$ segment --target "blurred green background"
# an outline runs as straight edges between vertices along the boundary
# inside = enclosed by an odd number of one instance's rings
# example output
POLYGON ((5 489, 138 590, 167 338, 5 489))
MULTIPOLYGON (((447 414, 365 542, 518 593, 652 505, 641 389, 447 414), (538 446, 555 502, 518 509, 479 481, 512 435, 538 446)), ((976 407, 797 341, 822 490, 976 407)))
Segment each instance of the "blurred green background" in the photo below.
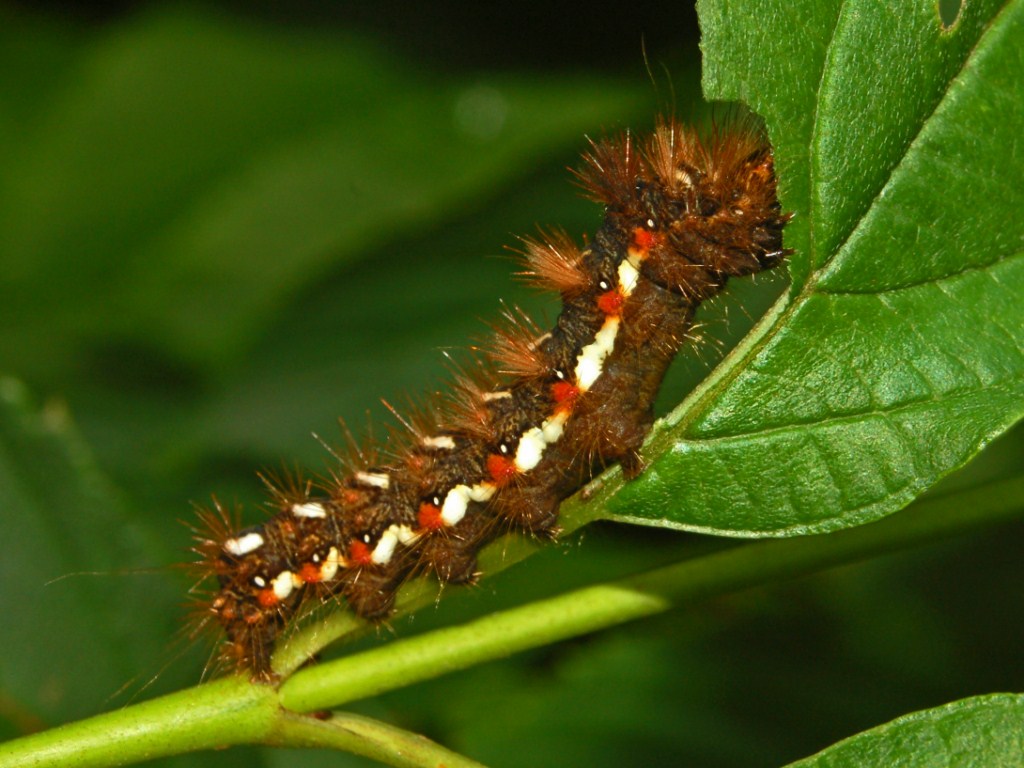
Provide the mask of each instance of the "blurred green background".
MULTIPOLYGON (((555 306, 510 280, 515 236, 558 224, 578 238, 599 223, 600 211, 574 193, 569 173, 588 135, 649 126, 658 109, 701 116, 696 16, 686 4, 640 3, 614 15, 589 4, 220 3, 9 3, 0 4, 0 377, 3 417, 0 496, 4 535, 0 686, 0 737, 117 707, 159 672, 147 695, 198 681, 207 649, 174 640, 189 577, 165 566, 187 558, 189 506, 215 493, 260 520, 257 469, 298 465, 322 472, 331 459, 310 433, 340 444, 339 416, 358 433, 384 413, 380 398, 400 406, 444 385, 445 351, 482 337, 503 300, 551 318, 555 306)), ((1024 689, 1019 653, 1022 569, 1015 538, 1003 532, 840 570, 779 588, 749 593, 384 696, 360 710, 426 734, 489 764, 776 766, 908 711, 977 693, 1024 689)), ((448 590, 440 608, 395 623, 400 635, 719 545, 676 533, 603 525, 471 590, 448 590)), ((785 285, 779 276, 732 287, 729 299, 701 311, 708 342, 682 362, 665 394, 666 409, 707 370, 785 285)), ((242 750, 170 760, 178 765, 359 765, 347 756, 242 750)), ((970 470, 979 476, 1019 465, 1020 438, 1011 433, 970 470)))

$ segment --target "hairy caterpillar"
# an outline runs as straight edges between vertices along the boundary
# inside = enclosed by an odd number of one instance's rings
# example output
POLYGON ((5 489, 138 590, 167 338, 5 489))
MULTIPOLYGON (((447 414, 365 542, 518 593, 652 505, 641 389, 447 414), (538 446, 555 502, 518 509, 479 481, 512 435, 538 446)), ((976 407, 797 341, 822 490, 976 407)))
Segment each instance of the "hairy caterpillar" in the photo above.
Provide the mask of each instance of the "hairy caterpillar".
POLYGON ((702 140, 696 132, 668 119, 644 142, 629 136, 593 144, 578 175, 589 196, 606 207, 603 224, 583 250, 564 235, 525 241, 523 277, 560 293, 563 307, 552 330, 541 334, 528 319, 510 315, 478 370, 458 376, 448 397, 410 420, 405 435, 381 448, 364 448, 321 487, 296 479, 270 485, 276 514, 261 525, 235 531, 221 506, 202 513, 203 529, 197 535, 200 573, 217 577, 217 588, 201 609, 227 631, 224 658, 262 678, 269 677, 272 642, 305 602, 343 596, 353 611, 370 620, 389 616, 399 587, 414 573, 430 572, 444 582, 467 583, 476 577, 476 554, 487 541, 510 529, 543 536, 556 534, 559 504, 602 468, 618 461, 629 478, 641 471, 640 447, 653 422, 652 406, 666 370, 685 339, 697 305, 722 290, 728 278, 772 268, 783 260, 782 230, 788 218, 778 205, 771 150, 759 131, 740 125, 702 140))

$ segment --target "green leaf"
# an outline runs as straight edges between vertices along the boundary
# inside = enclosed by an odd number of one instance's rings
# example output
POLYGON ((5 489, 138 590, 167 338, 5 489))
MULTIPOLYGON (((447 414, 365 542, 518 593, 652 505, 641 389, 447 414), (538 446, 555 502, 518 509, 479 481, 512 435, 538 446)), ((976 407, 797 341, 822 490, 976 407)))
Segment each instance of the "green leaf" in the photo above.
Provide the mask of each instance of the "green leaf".
POLYGON ((932 709, 907 715, 842 741, 812 757, 790 764, 789 768, 868 768, 898 765, 902 768, 977 768, 1024 766, 1024 695, 996 694, 965 699, 932 709))
POLYGON ((0 666, 0 687, 4 701, 1 721, 6 731, 22 732, 96 711, 122 686, 136 680, 144 670, 156 671, 168 623, 177 619, 163 612, 161 600, 168 600, 166 574, 129 573, 134 568, 160 561, 155 553, 163 551, 134 521, 98 469, 58 403, 40 409, 32 403, 22 385, 4 377, 0 381, 0 507, 3 511, 4 554, 0 561, 0 644, 7 658, 0 666))
POLYGON ((796 214, 785 240, 797 253, 791 258, 792 289, 723 365, 657 430, 647 451, 657 458, 644 478, 618 491, 611 502, 618 519, 733 535, 777 536, 826 531, 862 524, 898 510, 945 475, 961 466, 1024 414, 1024 220, 1020 217, 1024 152, 1018 134, 1024 119, 1024 60, 1019 41, 1024 33, 1024 3, 967 3, 951 30, 942 28, 933 2, 910 3, 898 13, 865 1, 837 5, 760 2, 701 5, 706 90, 710 98, 743 98, 764 115, 777 153, 783 206, 796 214))
POLYGON ((334 269, 430 224, 521 174, 554 147, 639 104, 645 95, 605 78, 563 76, 542 80, 506 75, 461 78, 426 72, 356 35, 262 27, 208 12, 178 9, 142 14, 104 28, 68 58, 40 108, 0 75, 0 99, 10 90, 24 115, 0 125, 5 144, 19 149, 0 165, 0 299, 9 313, 0 365, 38 382, 72 375, 77 362, 111 349, 145 349, 183 368, 224 375, 300 291, 334 269))

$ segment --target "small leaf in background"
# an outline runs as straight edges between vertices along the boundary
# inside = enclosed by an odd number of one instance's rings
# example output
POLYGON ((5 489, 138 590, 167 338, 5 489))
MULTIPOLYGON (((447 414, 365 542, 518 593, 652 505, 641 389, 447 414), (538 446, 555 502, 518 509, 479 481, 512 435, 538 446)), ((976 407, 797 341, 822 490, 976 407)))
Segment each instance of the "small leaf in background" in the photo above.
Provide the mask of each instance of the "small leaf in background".
POLYGON ((0 247, 5 267, 0 294, 10 314, 5 325, 9 345, 1 362, 35 378, 67 375, 95 344, 112 339, 147 345, 199 369, 223 374, 302 286, 408 231, 423 228, 458 202, 469 201, 521 173, 525 162, 638 104, 643 98, 596 78, 566 77, 545 82, 493 76, 484 82, 426 75, 358 36, 275 29, 271 46, 259 28, 212 14, 178 9, 139 14, 96 35, 62 71, 62 84, 43 108, 11 125, 8 140, 20 148, 0 169, 0 247))
POLYGON ((611 499, 618 519, 733 535, 782 536, 841 529, 891 514, 966 461, 1024 414, 1024 221, 1021 216, 1024 151, 1021 146, 1024 3, 967 2, 952 29, 943 28, 933 2, 917 2, 896 13, 870 3, 798 5, 758 1, 740 5, 701 4, 706 91, 711 98, 742 98, 763 113, 777 151, 783 207, 796 214, 785 243, 797 250, 791 261, 793 286, 750 337, 659 430, 647 449, 657 459, 647 474, 611 499))
POLYGON ((169 572, 148 573, 135 570, 162 561, 166 550, 146 534, 102 475, 59 404, 38 408, 18 381, 0 377, 0 507, 3 511, 3 555, 0 559, 0 645, 4 650, 0 679, 3 702, 0 715, 6 733, 20 733, 100 711, 124 684, 136 689, 147 681, 139 676, 156 673, 164 653, 163 638, 180 617, 166 614, 167 590, 182 588, 168 578, 169 572))
POLYGON ((847 739, 812 757, 790 764, 789 768, 887 768, 894 765, 903 768, 1008 768, 1024 766, 1024 695, 996 694, 960 700, 937 708, 911 714, 847 739))

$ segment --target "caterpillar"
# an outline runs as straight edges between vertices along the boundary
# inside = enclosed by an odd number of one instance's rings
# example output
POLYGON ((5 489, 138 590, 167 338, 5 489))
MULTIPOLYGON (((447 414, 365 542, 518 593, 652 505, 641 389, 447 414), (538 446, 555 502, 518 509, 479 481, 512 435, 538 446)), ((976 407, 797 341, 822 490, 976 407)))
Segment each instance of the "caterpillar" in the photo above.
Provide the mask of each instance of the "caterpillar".
POLYGON ((413 575, 432 572, 441 582, 466 583, 477 579, 476 555, 487 542, 509 529, 544 538, 557 535, 559 505, 599 471, 618 462, 629 479, 642 470, 641 446, 653 423, 653 403, 667 369, 688 335, 697 305, 721 291, 729 279, 775 267, 786 258, 781 235, 788 218, 778 203, 772 150, 753 124, 739 123, 704 136, 672 119, 661 119, 647 140, 625 135, 592 143, 576 175, 587 196, 604 206, 603 224, 581 249, 564 232, 522 241, 523 279, 559 293, 563 306, 551 330, 542 333, 528 318, 509 312, 475 371, 456 374, 450 393, 403 422, 403 432, 383 445, 359 449, 324 481, 268 481, 274 514, 262 524, 238 530, 220 503, 201 512, 195 547, 199 573, 217 583, 200 608, 206 621, 216 621, 226 634, 222 658, 259 679, 271 679, 270 654, 275 640, 306 604, 340 597, 361 617, 379 622, 392 612, 397 591, 413 575))

